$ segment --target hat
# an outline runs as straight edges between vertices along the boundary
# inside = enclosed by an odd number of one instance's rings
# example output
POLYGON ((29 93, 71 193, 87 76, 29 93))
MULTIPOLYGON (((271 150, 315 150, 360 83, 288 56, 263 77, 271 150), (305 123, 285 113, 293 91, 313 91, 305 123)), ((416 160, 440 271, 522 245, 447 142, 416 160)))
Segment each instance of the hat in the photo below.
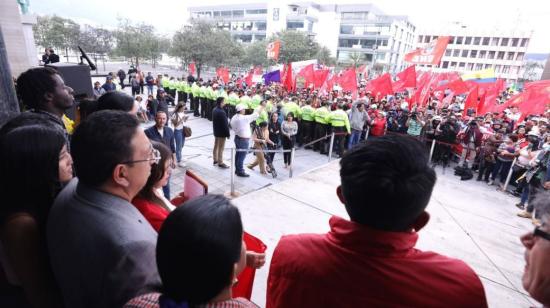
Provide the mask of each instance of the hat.
POLYGON ((369 107, 372 107, 370 108, 376 110, 377 109, 377 105, 375 104, 373 104, 369 107))
POLYGON ((114 79, 110 76, 107 76, 106 79, 107 80, 111 80, 114 79))
POLYGON ((246 106, 243 104, 238 104, 236 107, 236 111, 239 112, 246 109, 246 106))
POLYGON ((436 116, 432 118, 434 119, 433 120, 441 121, 442 120, 440 116, 436 116))

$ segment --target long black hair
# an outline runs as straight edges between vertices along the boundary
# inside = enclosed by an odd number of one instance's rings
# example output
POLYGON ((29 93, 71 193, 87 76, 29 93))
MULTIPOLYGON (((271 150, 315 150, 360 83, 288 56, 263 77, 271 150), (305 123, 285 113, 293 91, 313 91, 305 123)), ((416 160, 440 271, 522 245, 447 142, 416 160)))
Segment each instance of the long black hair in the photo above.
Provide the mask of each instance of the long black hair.
POLYGON ((239 261, 241 252, 243 228, 239 211, 223 195, 206 195, 187 202, 173 211, 164 222, 159 232, 156 253, 158 269, 163 285, 163 296, 178 303, 185 302, 191 305, 195 305, 207 303, 232 283, 234 264, 239 261))
POLYGON ((0 222, 4 223, 9 216, 18 212, 27 212, 36 218, 42 228, 44 227, 50 207, 62 186, 59 180, 59 159, 60 153, 66 141, 62 131, 56 128, 40 124, 34 124, 12 128, 8 131, 4 128, 0 135, 0 193, 3 197, 3 203, 0 209, 0 222))

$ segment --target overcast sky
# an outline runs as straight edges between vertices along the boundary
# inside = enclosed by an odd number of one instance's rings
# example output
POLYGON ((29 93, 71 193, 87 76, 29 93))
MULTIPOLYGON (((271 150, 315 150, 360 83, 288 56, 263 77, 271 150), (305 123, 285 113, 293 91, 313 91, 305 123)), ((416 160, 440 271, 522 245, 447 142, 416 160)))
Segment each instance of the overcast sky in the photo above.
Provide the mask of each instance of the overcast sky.
MULTIPOLYGON (((432 28, 449 21, 460 21, 478 27, 487 27, 492 29, 497 25, 511 29, 520 28, 534 30, 529 49, 530 53, 550 53, 550 0, 544 0, 383 0, 363 1, 319 0, 312 2, 323 3, 373 3, 389 15, 407 15, 416 26, 432 28)), ((38 14, 56 14, 63 17, 71 18, 80 23, 87 23, 109 27, 116 27, 118 17, 130 18, 131 20, 145 22, 153 25, 163 34, 170 35, 181 27, 187 18, 187 5, 213 5, 235 3, 257 3, 266 1, 205 0, 197 1, 175 0, 101 0, 85 1, 63 0, 30 0, 32 11, 38 14)), ((289 0, 275 0, 279 3, 289 0)))

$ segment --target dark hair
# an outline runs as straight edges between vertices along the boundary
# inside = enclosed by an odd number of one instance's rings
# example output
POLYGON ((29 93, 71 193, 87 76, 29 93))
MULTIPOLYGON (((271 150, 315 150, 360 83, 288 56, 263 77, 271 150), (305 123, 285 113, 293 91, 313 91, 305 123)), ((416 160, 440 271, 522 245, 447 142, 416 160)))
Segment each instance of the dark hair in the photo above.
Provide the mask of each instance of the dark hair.
POLYGON ((544 219, 546 215, 549 219, 550 217, 550 191, 544 190, 542 190, 536 194, 533 200, 534 205, 536 210, 540 215, 540 217, 544 219))
POLYGON ((294 118, 294 116, 293 112, 288 112, 285 118, 288 118, 290 116, 294 118))
POLYGON ((428 158, 422 144, 411 136, 387 135, 382 137, 369 139, 367 142, 345 154, 340 163, 341 188, 345 201, 345 207, 352 221, 378 229, 390 231, 406 231, 419 215, 423 212, 429 201, 436 178, 434 170, 428 166, 428 158))
POLYGON ((167 160, 172 158, 172 154, 170 149, 165 144, 155 141, 151 141, 153 148, 157 149, 160 152, 161 156, 159 163, 152 165, 150 174, 145 185, 138 194, 138 196, 147 200, 152 200, 154 196, 153 189, 154 185, 164 177, 165 173, 165 164, 167 160))
POLYGON ((96 187, 102 184, 111 177, 112 172, 116 165, 124 161, 131 160, 133 155, 133 148, 131 142, 139 126, 139 120, 134 116, 122 111, 104 110, 95 113, 91 115, 76 128, 71 141, 71 153, 73 156, 74 168, 78 177, 80 182, 93 187, 96 187))
POLYGON ((174 110, 174 113, 177 113, 179 109, 181 109, 185 107, 184 103, 181 102, 177 104, 174 110))
MULTIPOLYGON (((55 197, 62 187, 59 181, 59 155, 66 142, 63 132, 59 129, 50 125, 42 125, 40 120, 35 124, 16 127, 10 124, 2 128, 0 140, 0 193, 3 197, 3 204, 0 208, 0 220, 2 224, 12 214, 18 212, 27 212, 34 216, 41 227, 45 227, 47 216, 55 197)), ((13 119, 15 120, 21 122, 21 119, 13 119)))
POLYGON ((85 120, 89 115, 96 111, 97 103, 97 101, 90 99, 87 98, 80 101, 77 108, 80 118, 81 122, 85 120))
POLYGON ((219 106, 220 106, 223 101, 224 103, 224 97, 218 97, 216 100, 216 105, 219 106))
POLYGON ((109 92, 102 95, 97 101, 96 111, 107 110, 118 110, 128 112, 132 110, 134 106, 134 98, 126 93, 118 91, 112 91, 114 92, 109 92))
POLYGON ((17 95, 25 106, 30 109, 42 109, 46 94, 55 92, 55 89, 57 82, 54 76, 58 74, 56 70, 50 67, 40 67, 38 68, 32 68, 22 73, 18 78, 16 83, 17 85, 17 95))
POLYGON ((156 256, 158 269, 163 285, 163 295, 168 297, 178 302, 185 301, 191 304, 200 304, 207 303, 232 282, 232 275, 234 271, 234 264, 239 261, 241 252, 243 228, 239 211, 227 198, 221 195, 206 195, 187 202, 170 213, 161 228, 158 237, 156 256))

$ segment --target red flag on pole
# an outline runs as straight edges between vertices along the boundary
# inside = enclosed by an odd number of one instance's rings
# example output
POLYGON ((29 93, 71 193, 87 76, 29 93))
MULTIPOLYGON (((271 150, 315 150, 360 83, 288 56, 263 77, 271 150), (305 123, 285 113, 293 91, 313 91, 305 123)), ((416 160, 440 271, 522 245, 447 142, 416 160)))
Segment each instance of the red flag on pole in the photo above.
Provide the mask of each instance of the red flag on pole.
POLYGON ((252 81, 254 74, 254 70, 251 69, 248 74, 245 78, 245 82, 249 87, 252 86, 252 81))
POLYGON ((455 80, 442 85, 436 88, 436 90, 443 90, 448 89, 457 94, 467 93, 470 89, 466 83, 460 78, 459 78, 455 80))
POLYGON ((464 107, 463 116, 466 116, 467 114, 468 109, 472 108, 472 109, 476 110, 478 105, 479 86, 475 86, 475 87, 471 89, 465 101, 464 107))
POLYGON ((278 61, 279 54, 280 48, 280 44, 281 44, 280 40, 277 40, 268 44, 266 50, 268 59, 273 59, 276 61, 278 61))
POLYGON ((305 81, 304 83, 304 87, 307 88, 309 85, 310 84, 314 83, 314 66, 313 64, 309 64, 301 69, 297 76, 303 77, 305 81))
POLYGON ((450 36, 441 36, 435 40, 431 41, 426 47, 415 50, 405 55, 405 61, 411 63, 418 64, 439 65, 439 64, 449 42, 450 36))
POLYGON ((314 72, 314 83, 313 81, 314 87, 315 89, 319 89, 325 82, 328 76, 329 72, 329 70, 327 69, 323 69, 315 71, 314 72))
POLYGON ((386 73, 379 77, 368 82, 365 89, 370 92, 375 97, 383 97, 394 94, 391 77, 389 73, 386 73))
POLYGON ((224 82, 224 83, 228 83, 229 81, 229 71, 227 68, 221 67, 216 70, 216 72, 217 76, 221 78, 224 82))
POLYGON ((287 91, 292 91, 294 88, 293 74, 292 65, 293 64, 289 63, 288 64, 284 66, 284 69, 282 79, 283 86, 285 87, 287 91))
POLYGON ((521 115, 519 121, 518 119, 518 123, 523 121, 526 117, 527 116, 533 114, 542 114, 545 112, 548 101, 547 97, 543 96, 539 96, 537 97, 528 99, 518 106, 518 108, 521 112, 521 115))
POLYGON ((195 75, 196 69, 195 62, 191 62, 188 66, 188 70, 191 75, 195 75))
POLYGON ((354 68, 351 68, 342 73, 340 77, 338 78, 338 82, 341 87, 345 91, 357 92, 357 81, 356 72, 354 68))
POLYGON ((417 79, 416 72, 414 64, 403 71, 397 74, 397 77, 400 79, 394 83, 394 91, 399 92, 405 90, 405 88, 412 88, 416 87, 416 77, 417 79))

